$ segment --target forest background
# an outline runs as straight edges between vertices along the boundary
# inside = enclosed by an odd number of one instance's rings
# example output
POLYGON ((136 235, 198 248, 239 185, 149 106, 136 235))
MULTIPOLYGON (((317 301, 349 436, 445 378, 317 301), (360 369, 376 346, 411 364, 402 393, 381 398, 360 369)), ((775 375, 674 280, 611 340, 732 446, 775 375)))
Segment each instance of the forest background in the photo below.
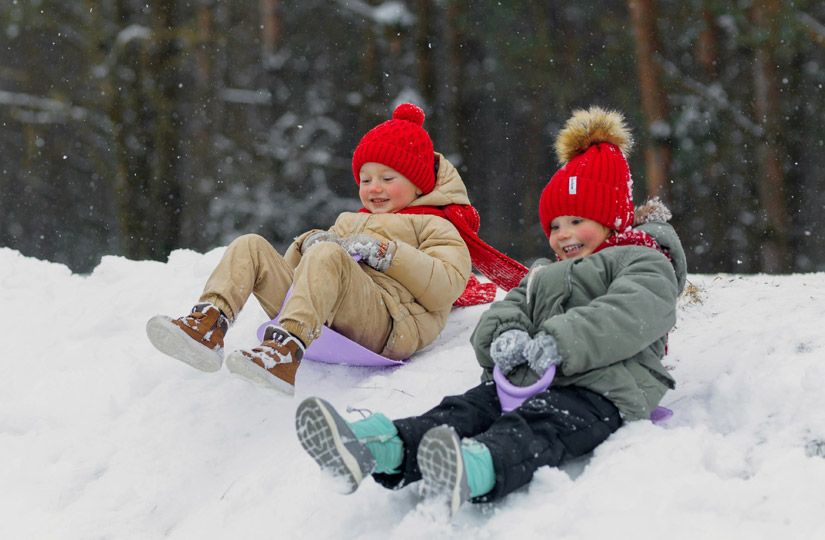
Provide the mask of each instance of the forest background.
POLYGON ((457 165, 482 216, 482 237, 525 263, 549 252, 537 219, 538 194, 558 165, 552 145, 556 134, 573 109, 597 105, 624 112, 638 142, 631 158, 636 202, 657 194, 669 203, 687 249, 691 272, 785 272, 825 270, 825 90, 825 3, 820 0, 608 0, 595 2, 459 0, 5 0, 0 7, 0 244, 27 255, 64 263, 77 272, 90 272, 105 254, 162 260, 176 247, 205 251, 248 231, 262 234, 281 249, 302 229, 330 226, 338 212, 360 207, 350 167, 351 152, 363 132, 389 117, 395 104, 410 100, 423 106, 435 147, 457 165))

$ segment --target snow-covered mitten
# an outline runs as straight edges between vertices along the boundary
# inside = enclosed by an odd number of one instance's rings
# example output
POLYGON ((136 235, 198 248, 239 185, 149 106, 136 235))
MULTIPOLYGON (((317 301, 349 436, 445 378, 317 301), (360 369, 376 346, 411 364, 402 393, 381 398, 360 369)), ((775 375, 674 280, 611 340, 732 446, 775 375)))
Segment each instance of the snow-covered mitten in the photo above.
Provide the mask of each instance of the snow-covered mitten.
POLYGON ((532 339, 527 342, 524 347, 522 353, 530 368, 539 375, 543 375, 550 365, 558 365, 561 361, 561 357, 558 351, 557 343, 554 337, 541 331, 532 339))
POLYGON ((306 237, 301 246, 301 252, 306 253, 309 248, 318 243, 323 242, 332 242, 340 245, 342 242, 342 238, 334 232, 328 231, 318 231, 306 237))
POLYGON ((517 366, 525 362, 525 358, 523 355, 524 346, 531 340, 529 335, 525 330, 511 329, 502 333, 491 342, 490 353, 492 358, 495 363, 504 374, 508 374, 517 366))
POLYGON ((384 272, 388 269, 392 261, 396 248, 395 242, 380 239, 364 234, 359 234, 343 239, 342 244, 344 248, 350 255, 359 257, 360 261, 379 271, 384 272))

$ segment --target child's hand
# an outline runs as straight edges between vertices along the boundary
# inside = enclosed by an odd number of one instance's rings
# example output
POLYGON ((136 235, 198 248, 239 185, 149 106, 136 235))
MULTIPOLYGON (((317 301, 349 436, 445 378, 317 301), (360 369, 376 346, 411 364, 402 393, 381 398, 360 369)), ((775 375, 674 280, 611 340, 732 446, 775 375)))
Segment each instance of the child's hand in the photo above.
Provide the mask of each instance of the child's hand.
POLYGON ((307 237, 303 242, 301 248, 301 253, 306 253, 309 248, 318 243, 323 242, 332 242, 340 245, 342 242, 342 238, 333 232, 329 231, 318 231, 307 237))
POLYGON ((543 375, 550 365, 558 365, 561 360, 556 341, 554 337, 541 331, 532 339, 527 342, 523 349, 522 353, 530 368, 539 375, 543 375))
POLYGON ((342 239, 342 246, 350 255, 359 257, 360 261, 379 271, 384 272, 390 267, 395 250, 395 243, 375 238, 369 235, 364 234, 360 234, 342 239))
POLYGON ((526 331, 515 329, 505 331, 501 334, 491 343, 490 354, 494 362, 504 374, 509 374, 515 367, 526 362, 523 352, 526 345, 531 341, 529 335, 526 331))

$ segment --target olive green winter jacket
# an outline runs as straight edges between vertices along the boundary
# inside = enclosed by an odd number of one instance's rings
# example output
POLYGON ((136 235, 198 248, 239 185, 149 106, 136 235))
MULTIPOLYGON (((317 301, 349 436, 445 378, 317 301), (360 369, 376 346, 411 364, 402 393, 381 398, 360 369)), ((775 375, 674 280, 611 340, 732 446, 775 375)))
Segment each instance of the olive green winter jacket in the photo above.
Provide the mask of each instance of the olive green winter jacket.
MULTIPOLYGON (((673 388, 675 383, 662 364, 668 333, 676 322, 676 301, 686 281, 686 261, 681 242, 671 226, 662 222, 651 222, 636 227, 654 237, 671 258, 652 248, 639 246, 621 246, 609 247, 583 258, 554 262, 543 260, 535 264, 526 278, 501 301, 495 303, 482 316, 471 338, 478 361, 484 369, 483 380, 490 380, 494 363, 490 356, 490 343, 503 332, 512 329, 525 330, 532 336, 543 330, 555 338, 561 358, 553 386, 575 385, 587 388, 608 398, 616 405, 625 421, 647 418, 669 388, 673 388)), ((524 364, 507 375, 514 384, 525 386, 537 381, 538 375, 524 364)))

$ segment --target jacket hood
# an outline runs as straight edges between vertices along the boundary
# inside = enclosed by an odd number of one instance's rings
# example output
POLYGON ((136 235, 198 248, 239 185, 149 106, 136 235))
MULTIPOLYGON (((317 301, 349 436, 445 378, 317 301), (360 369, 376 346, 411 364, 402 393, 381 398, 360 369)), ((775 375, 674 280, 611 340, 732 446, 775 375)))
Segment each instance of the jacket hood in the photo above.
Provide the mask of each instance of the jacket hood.
POLYGON ((687 273, 686 255, 680 240, 674 229, 668 222, 672 216, 671 212, 659 198, 653 198, 635 209, 635 218, 634 227, 645 232, 653 237, 659 245, 670 257, 675 271, 680 292, 685 288, 687 273))
POLYGON ((466 187, 457 170, 442 154, 435 152, 436 160, 438 163, 438 171, 434 188, 430 193, 423 195, 412 202, 409 206, 445 206, 451 204, 467 205, 471 204, 468 195, 466 187))

